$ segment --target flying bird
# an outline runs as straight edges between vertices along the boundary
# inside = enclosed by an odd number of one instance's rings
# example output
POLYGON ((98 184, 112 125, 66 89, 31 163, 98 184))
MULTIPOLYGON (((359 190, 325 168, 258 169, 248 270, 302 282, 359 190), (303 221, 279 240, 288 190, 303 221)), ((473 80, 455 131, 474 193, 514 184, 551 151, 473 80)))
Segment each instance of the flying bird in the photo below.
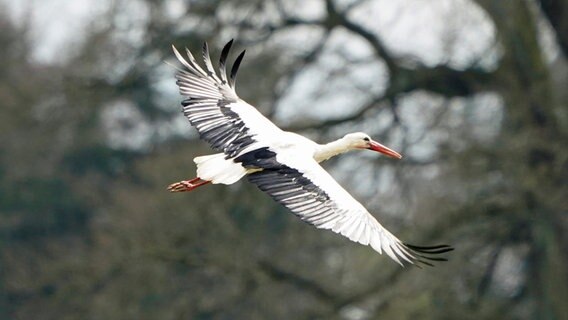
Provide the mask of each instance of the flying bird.
POLYGON ((217 73, 214 68, 210 58, 208 46, 204 43, 202 52, 205 69, 200 66, 190 51, 186 49, 187 59, 172 45, 174 53, 184 68, 178 70, 176 77, 180 92, 185 98, 182 102, 183 112, 192 126, 196 128, 201 138, 219 153, 194 158, 197 168, 197 178, 180 181, 169 185, 168 190, 175 192, 191 191, 207 183, 231 185, 245 176, 262 191, 287 208, 304 221, 320 229, 328 229, 361 244, 370 246, 379 253, 384 252, 400 265, 421 263, 432 266, 429 261, 447 261, 436 255, 453 250, 449 245, 427 246, 416 246, 404 243, 385 228, 318 164, 332 157, 353 150, 372 150, 396 159, 403 158, 399 153, 371 139, 369 135, 359 132, 348 134, 338 140, 325 144, 319 144, 298 134, 282 130, 260 113, 256 108, 239 98, 235 90, 235 79, 245 51, 240 52, 227 75, 226 63, 233 41, 233 39, 222 48, 217 73))

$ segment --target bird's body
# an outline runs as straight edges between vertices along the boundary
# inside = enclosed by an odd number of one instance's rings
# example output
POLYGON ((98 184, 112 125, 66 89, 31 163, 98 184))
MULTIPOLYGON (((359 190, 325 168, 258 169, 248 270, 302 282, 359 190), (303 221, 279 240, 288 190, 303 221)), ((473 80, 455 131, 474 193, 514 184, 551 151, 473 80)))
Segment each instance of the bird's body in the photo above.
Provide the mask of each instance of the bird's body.
POLYGON ((418 247, 403 243, 382 226, 365 208, 346 191, 318 164, 338 154, 357 149, 370 149, 395 158, 402 158, 398 153, 372 140, 368 135, 359 132, 348 134, 338 140, 322 145, 298 134, 281 130, 252 106, 238 97, 234 89, 235 76, 245 51, 236 59, 228 78, 225 69, 225 63, 231 46, 232 40, 223 49, 219 63, 219 75, 214 71, 206 43, 203 52, 206 69, 202 69, 187 49, 188 61, 174 48, 174 53, 186 69, 178 72, 177 81, 181 94, 188 98, 182 102, 184 114, 199 133, 201 137, 220 153, 194 158, 197 168, 197 178, 172 184, 168 189, 174 192, 189 191, 208 183, 231 184, 245 176, 276 201, 285 206, 304 221, 322 229, 329 229, 359 243, 370 246, 380 253, 384 252, 401 265, 401 261, 412 263, 417 261, 428 264, 424 259, 435 260, 446 260, 430 256, 452 250, 450 246, 418 247))
MULTIPOLYGON (((324 145, 318 144, 311 140, 301 135, 291 132, 281 130, 281 134, 275 136, 266 144, 270 145, 270 150, 275 152, 278 156, 277 161, 283 163, 289 162, 284 157, 288 155, 296 155, 301 154, 307 156, 311 156, 318 164, 337 155, 357 148, 353 146, 353 139, 347 138, 342 138, 324 145)), ((246 175, 260 170, 259 169, 246 167, 240 162, 235 162, 233 158, 227 158, 224 153, 219 153, 215 154, 193 158, 197 166, 197 176, 214 184, 224 184, 229 185, 234 183, 246 175)), ((357 136, 364 136, 364 133, 356 133, 357 136)), ((251 151, 245 150, 242 153, 244 154, 251 151)), ((254 145, 250 150, 256 150, 254 145)))

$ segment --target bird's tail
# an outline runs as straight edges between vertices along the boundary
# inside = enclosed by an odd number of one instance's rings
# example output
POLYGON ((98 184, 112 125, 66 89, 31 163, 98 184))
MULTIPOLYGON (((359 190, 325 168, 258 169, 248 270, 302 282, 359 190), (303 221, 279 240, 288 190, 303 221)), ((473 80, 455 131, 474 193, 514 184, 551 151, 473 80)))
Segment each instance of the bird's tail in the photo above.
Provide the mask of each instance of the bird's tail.
POLYGON ((197 166, 197 176, 202 179, 210 181, 214 184, 233 184, 247 174, 247 170, 238 163, 236 163, 230 159, 225 159, 226 154, 220 153, 204 156, 193 158, 197 166))

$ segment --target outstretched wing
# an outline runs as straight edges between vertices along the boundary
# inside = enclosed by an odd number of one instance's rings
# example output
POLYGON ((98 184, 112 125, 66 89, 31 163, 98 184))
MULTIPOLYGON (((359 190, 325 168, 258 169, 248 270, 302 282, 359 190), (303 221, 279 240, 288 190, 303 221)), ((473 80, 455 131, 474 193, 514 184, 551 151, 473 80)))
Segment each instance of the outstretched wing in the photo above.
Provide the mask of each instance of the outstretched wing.
POLYGON ((346 191, 311 157, 304 156, 301 152, 281 151, 277 154, 266 148, 249 152, 235 159, 246 166, 263 168, 263 170, 249 175, 249 180, 274 199, 285 206, 304 221, 318 228, 331 230, 346 237, 355 242, 370 246, 380 253, 384 252, 402 266, 404 261, 413 264, 418 262, 428 265, 433 265, 426 260, 439 261, 447 260, 433 255, 452 251, 452 247, 445 245, 426 247, 414 246, 402 242, 385 228, 356 200, 346 191))
POLYGON ((219 62, 219 74, 216 73, 210 58, 207 43, 203 47, 203 57, 205 69, 200 66, 190 51, 186 49, 187 61, 174 46, 173 48, 175 55, 185 68, 177 73, 176 77, 180 92, 186 99, 182 101, 183 113, 197 130, 201 138, 209 143, 213 149, 224 152, 228 158, 235 157, 246 148, 256 144, 257 146, 267 145, 271 135, 282 132, 279 128, 266 118, 253 107, 238 97, 235 90, 235 81, 238 69, 246 51, 244 51, 237 57, 228 76, 226 69, 226 62, 233 40, 230 40, 222 50, 219 62))

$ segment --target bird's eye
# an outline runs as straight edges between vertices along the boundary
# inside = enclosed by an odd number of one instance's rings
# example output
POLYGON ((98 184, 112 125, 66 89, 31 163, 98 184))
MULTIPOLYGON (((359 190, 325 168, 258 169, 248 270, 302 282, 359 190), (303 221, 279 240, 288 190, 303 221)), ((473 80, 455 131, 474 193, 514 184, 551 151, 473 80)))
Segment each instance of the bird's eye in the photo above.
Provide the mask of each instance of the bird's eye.
POLYGON ((371 141, 370 140, 370 138, 369 137, 365 137, 363 140, 367 142, 371 141))

